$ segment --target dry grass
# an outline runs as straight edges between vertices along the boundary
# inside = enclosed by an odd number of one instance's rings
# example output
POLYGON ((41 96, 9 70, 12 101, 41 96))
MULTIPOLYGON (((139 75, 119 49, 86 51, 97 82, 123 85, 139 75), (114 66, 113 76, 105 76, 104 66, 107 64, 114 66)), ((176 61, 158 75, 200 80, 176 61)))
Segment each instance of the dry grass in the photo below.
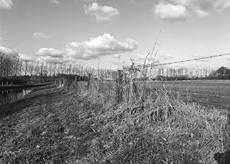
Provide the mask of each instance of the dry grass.
POLYGON ((120 104, 116 104, 115 87, 114 83, 101 83, 93 82, 93 86, 90 91, 80 90, 67 92, 59 88, 46 88, 33 92, 23 99, 11 105, 8 109, 16 112, 7 112, 0 121, 0 163, 45 163, 106 164, 127 164, 131 163, 139 164, 160 163, 175 164, 214 163, 213 154, 222 150, 222 143, 223 137, 221 129, 226 121, 226 113, 214 109, 210 109, 194 104, 185 103, 180 99, 172 94, 166 88, 156 89, 151 85, 139 86, 137 90, 132 89, 128 89, 128 86, 124 86, 123 95, 124 101, 120 104), (144 102, 141 92, 144 88, 144 102))
POLYGON ((186 104, 174 98, 167 90, 163 89, 162 90, 150 92, 146 99, 143 107, 141 102, 136 101, 136 104, 125 103, 121 104, 114 109, 108 109, 103 113, 98 116, 98 118, 102 124, 98 129, 102 135, 94 140, 92 146, 93 154, 89 154, 92 156, 93 163, 101 163, 110 161, 110 163, 164 163, 163 160, 167 163, 214 163, 213 154, 214 153, 222 149, 222 135, 221 128, 227 119, 224 114, 214 109, 210 109, 194 104, 186 104), (151 98, 157 95, 156 99, 151 98))

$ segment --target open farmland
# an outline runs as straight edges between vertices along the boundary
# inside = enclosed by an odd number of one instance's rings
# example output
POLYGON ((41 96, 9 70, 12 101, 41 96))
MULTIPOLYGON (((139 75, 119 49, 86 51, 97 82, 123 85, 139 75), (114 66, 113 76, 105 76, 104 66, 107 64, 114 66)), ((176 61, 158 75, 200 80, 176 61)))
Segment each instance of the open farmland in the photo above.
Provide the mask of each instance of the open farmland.
POLYGON ((207 106, 210 107, 214 107, 218 109, 226 109, 230 101, 230 81, 176 81, 172 82, 153 82, 153 86, 157 88, 159 88, 163 86, 164 85, 166 89, 170 92, 173 92, 175 96, 179 96, 186 102, 195 102, 201 105, 207 106))

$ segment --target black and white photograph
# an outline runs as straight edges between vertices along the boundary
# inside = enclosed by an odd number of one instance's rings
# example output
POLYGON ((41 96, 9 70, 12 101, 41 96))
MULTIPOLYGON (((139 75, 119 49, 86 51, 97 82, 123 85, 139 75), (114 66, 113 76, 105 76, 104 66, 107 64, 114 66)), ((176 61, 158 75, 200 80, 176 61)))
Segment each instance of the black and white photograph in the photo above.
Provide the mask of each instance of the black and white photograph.
POLYGON ((230 0, 0 0, 0 164, 230 164, 230 0))

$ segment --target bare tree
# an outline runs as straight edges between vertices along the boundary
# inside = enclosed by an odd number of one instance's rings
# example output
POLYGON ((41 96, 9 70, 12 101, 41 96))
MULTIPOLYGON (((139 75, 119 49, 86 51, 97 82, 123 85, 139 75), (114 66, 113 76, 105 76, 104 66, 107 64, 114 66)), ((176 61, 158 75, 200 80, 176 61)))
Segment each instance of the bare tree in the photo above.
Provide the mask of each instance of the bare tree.
POLYGON ((57 69, 57 64, 55 63, 53 63, 52 71, 54 79, 55 82, 56 73, 57 69))
POLYGON ((27 76, 27 74, 29 71, 29 61, 23 61, 23 66, 24 76, 27 76))
POLYGON ((29 66, 28 71, 30 75, 30 79, 32 79, 34 75, 35 66, 34 62, 30 62, 28 68, 29 66))

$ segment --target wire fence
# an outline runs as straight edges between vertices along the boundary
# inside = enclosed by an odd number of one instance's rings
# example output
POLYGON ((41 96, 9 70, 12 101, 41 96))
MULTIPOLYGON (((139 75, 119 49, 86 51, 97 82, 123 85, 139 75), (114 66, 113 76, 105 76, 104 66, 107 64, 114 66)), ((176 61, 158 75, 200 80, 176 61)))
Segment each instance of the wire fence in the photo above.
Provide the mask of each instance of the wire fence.
POLYGON ((160 63, 159 62, 157 63, 156 61, 145 65, 138 65, 136 66, 144 70, 148 70, 149 68, 148 75, 150 77, 162 76, 169 77, 183 76, 194 77, 206 77, 215 72, 215 70, 214 69, 196 68, 188 68, 187 66, 174 68, 172 67, 160 67, 170 65, 184 63, 194 61, 200 61, 208 59, 215 58, 219 57, 226 56, 230 55, 230 53, 223 53, 225 54, 221 54, 204 57, 200 57, 191 59, 176 61, 172 62, 160 63))
MULTIPOLYGON (((185 60, 178 61, 172 62, 163 63, 155 64, 154 63, 146 65, 146 67, 153 67, 154 65, 154 67, 158 66, 162 66, 174 64, 188 62, 193 61, 197 61, 207 59, 219 57, 224 56, 230 55, 230 53, 226 53, 224 54, 214 55, 210 56, 197 58, 185 60)), ((140 64, 139 66, 141 66, 140 64)))

